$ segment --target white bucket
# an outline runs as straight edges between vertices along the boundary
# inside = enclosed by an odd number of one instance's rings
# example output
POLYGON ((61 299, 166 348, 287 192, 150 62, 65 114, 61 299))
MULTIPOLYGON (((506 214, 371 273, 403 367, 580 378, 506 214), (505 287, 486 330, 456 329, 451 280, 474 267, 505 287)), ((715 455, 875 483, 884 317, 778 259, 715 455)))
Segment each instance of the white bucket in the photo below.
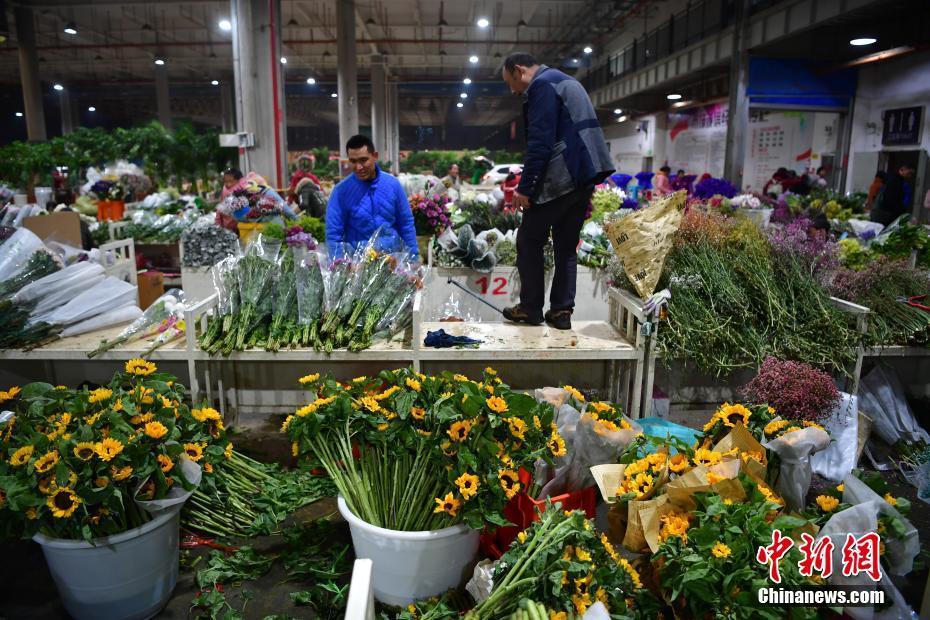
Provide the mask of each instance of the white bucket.
POLYGON ((112 536, 94 539, 93 544, 85 541, 50 538, 38 533, 32 538, 41 546, 64 607, 77 620, 142 620, 154 616, 167 604, 177 580, 179 563, 179 516, 181 504, 156 516, 153 520, 140 527, 112 536))
POLYGON ((18 194, 14 194, 14 205, 22 207, 28 204, 28 194, 22 194, 16 193, 18 194))
POLYGON ((51 199, 52 195, 52 188, 48 187, 34 187, 34 193, 36 198, 36 202, 40 207, 45 208, 51 199))
POLYGON ((372 584, 375 598, 388 605, 403 606, 417 600, 433 596, 458 586, 471 575, 479 543, 479 532, 461 524, 439 530, 413 532, 389 530, 365 523, 353 514, 341 496, 337 499, 339 511, 349 524, 356 558, 373 560, 372 584))

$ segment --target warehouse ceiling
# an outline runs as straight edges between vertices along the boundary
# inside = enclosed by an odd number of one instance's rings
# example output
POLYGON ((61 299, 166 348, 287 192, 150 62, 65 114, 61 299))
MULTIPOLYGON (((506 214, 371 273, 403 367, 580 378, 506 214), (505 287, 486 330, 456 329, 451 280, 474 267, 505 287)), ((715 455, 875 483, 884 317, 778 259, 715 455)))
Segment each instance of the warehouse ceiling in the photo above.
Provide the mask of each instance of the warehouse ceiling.
MULTIPOLYGON (((356 0, 356 34, 363 124, 369 104, 364 99, 371 55, 384 55, 392 79, 401 83, 402 124, 442 125, 464 90, 470 95, 459 115, 466 124, 490 126, 508 122, 519 114, 518 101, 505 90, 498 74, 504 57, 516 50, 527 50, 572 72, 584 68, 591 58, 581 50, 607 34, 590 26, 626 13, 649 10, 650 2, 631 0, 510 0, 504 1, 356 0), (490 23, 485 29, 476 24, 482 16, 490 23), (466 76, 475 82, 466 88, 461 82, 466 76)), ((211 83, 232 81, 232 34, 221 29, 220 22, 231 17, 229 1, 35 0, 27 3, 35 10, 40 74, 45 90, 55 82, 64 83, 83 100, 91 95, 103 105, 136 98, 133 110, 141 113, 153 106, 155 56, 165 59, 172 90, 172 110, 195 121, 215 122, 220 113, 219 89, 211 83)), ((337 69, 335 0, 282 0, 283 52, 288 90, 288 123, 300 125, 335 122, 336 103, 329 96, 335 89, 337 69)), ((19 85, 19 69, 12 0, 5 3, 9 37, 0 47, 0 83, 19 85)))

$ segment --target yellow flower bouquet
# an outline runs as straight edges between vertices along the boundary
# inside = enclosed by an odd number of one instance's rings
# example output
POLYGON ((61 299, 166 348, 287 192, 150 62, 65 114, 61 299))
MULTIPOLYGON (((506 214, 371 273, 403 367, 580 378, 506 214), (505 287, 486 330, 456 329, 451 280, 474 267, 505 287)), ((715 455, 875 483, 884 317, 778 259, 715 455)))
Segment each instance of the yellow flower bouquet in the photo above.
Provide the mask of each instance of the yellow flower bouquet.
POLYGON ((537 402, 533 397, 510 390, 491 369, 486 369, 482 381, 475 382, 462 375, 427 376, 407 370, 385 371, 377 377, 359 377, 346 384, 313 373, 299 381, 313 392, 316 399, 286 418, 282 429, 293 443, 294 453, 317 462, 329 473, 351 511, 365 522, 383 528, 406 531, 434 530, 461 523, 478 530, 488 524, 507 525, 502 513, 504 504, 523 490, 518 473, 521 467, 530 467, 539 459, 550 461, 565 448, 552 423, 554 413, 550 404, 537 402))
POLYGON ((209 410, 190 410, 184 403, 187 390, 170 375, 158 373, 155 364, 139 359, 129 361, 105 388, 75 390, 40 382, 7 391, 4 406, 14 413, 0 430, 0 526, 7 536, 31 536, 38 532, 54 538, 88 540, 129 530, 150 520, 145 502, 161 505, 167 500, 188 494, 200 473, 185 460, 209 468, 224 458, 224 429, 221 420, 209 410))

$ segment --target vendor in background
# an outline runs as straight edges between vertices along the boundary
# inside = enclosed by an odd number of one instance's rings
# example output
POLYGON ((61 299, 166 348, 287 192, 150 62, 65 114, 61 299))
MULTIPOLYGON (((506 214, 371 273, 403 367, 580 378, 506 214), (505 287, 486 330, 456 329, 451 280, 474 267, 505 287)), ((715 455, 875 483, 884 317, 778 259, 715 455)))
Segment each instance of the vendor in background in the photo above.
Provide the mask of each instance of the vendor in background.
POLYGON ((673 190, 669 176, 671 170, 669 166, 666 165, 661 167, 654 180, 654 188, 653 193, 658 196, 662 196, 670 194, 673 190))
POLYGON ((353 172, 334 187, 330 196, 326 212, 326 240, 331 252, 338 252, 343 245, 356 246, 366 243, 379 228, 385 232, 380 244, 385 251, 396 251, 404 244, 412 257, 417 258, 417 242, 413 216, 407 196, 400 183, 394 176, 382 171, 378 165, 378 154, 371 139, 362 135, 355 135, 346 144, 347 157, 353 172))
POLYGON ((866 209, 870 210, 876 202, 884 188, 886 177, 887 176, 885 171, 877 171, 868 191, 866 203, 866 209))
POLYGON ((457 191, 461 190, 461 180, 459 174, 459 167, 457 164, 453 164, 449 167, 448 174, 440 180, 445 186, 446 188, 453 189, 457 191))
MULTIPOLYGON (((289 219, 293 219, 297 217, 296 213, 287 204, 267 183, 264 178, 253 171, 244 176, 242 171, 236 168, 227 168, 223 174, 223 188, 221 194, 221 202, 244 192, 259 193, 264 200, 275 203, 280 209, 282 214, 289 219)), ((239 223, 249 211, 244 207, 235 213, 224 213, 222 209, 217 209, 215 219, 217 225, 237 233, 239 223)))
POLYGON ((505 180, 501 185, 502 190, 504 194, 504 209, 508 211, 513 210, 513 201, 514 193, 519 185, 521 180, 521 168, 518 166, 514 166, 510 168, 508 175, 505 180))
POLYGON ((308 179, 321 189, 322 185, 320 179, 311 172, 313 165, 313 156, 307 153, 303 153, 297 159, 297 167, 291 178, 288 190, 288 202, 294 203, 298 201, 297 188, 300 183, 303 179, 308 179))
POLYGON ((883 191, 879 195, 872 208, 870 217, 871 221, 880 223, 887 226, 896 220, 902 215, 909 213, 911 204, 909 200, 910 188, 908 181, 914 174, 914 167, 908 164, 903 164, 896 172, 889 175, 883 191))

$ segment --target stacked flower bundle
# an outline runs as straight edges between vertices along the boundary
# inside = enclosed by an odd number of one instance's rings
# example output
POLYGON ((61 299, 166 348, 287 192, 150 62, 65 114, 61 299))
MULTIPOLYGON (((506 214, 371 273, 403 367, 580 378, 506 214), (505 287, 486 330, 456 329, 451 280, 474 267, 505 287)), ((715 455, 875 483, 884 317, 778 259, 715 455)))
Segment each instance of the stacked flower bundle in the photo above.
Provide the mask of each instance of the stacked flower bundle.
POLYGON ((521 467, 531 468, 539 458, 551 463, 553 454, 564 454, 564 444, 552 424, 553 406, 512 390, 487 368, 482 381, 474 382, 461 375, 426 376, 408 370, 384 371, 377 377, 359 377, 346 384, 313 373, 299 380, 316 395, 313 401, 287 418, 282 429, 293 443, 294 454, 314 459, 329 473, 352 512, 367 523, 388 529, 412 531, 433 530, 463 522, 473 529, 507 524, 502 513, 505 503, 524 490, 517 473, 521 467))
POLYGON ((433 194, 415 193, 408 198, 413 212, 416 231, 417 235, 437 235, 443 232, 451 223, 450 214, 450 205, 452 201, 450 197, 444 194, 433 194))
POLYGON ((7 535, 31 536, 37 532, 58 538, 88 540, 125 531, 151 520, 143 502, 168 498, 193 490, 192 477, 199 479, 194 462, 208 472, 232 454, 232 444, 226 441, 222 421, 208 410, 190 410, 184 403, 187 391, 169 375, 157 372, 155 364, 138 359, 127 361, 124 371, 116 374, 108 386, 92 390, 74 390, 38 382, 0 394, 3 404, 15 414, 6 424, 0 448, 0 522, 7 535))

